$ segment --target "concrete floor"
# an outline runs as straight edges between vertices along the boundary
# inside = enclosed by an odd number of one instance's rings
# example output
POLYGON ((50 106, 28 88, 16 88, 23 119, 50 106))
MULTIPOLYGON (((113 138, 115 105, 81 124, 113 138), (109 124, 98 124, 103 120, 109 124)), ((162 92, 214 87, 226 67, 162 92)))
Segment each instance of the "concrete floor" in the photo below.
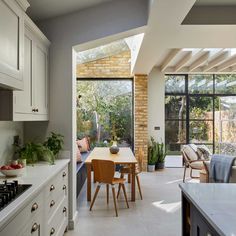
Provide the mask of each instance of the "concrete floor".
MULTIPOLYGON (((121 193, 118 203, 119 208, 118 211, 119 217, 115 217, 115 215, 111 193, 110 194, 110 204, 106 205, 106 195, 105 186, 101 188, 96 201, 92 212, 89 211, 89 204, 86 200, 86 186, 85 184, 78 200, 78 221, 74 231, 70 231, 64 235, 67 236, 120 236, 124 235, 135 236, 177 236, 181 235, 181 193, 178 184, 182 182, 183 168, 166 168, 165 170, 152 173, 143 173, 140 175, 142 188, 144 199, 141 201, 137 191, 137 199, 135 203, 131 202, 129 204, 131 208, 127 209, 124 200, 123 196, 121 193)), ((130 187, 128 183, 126 187, 130 198, 130 187)))

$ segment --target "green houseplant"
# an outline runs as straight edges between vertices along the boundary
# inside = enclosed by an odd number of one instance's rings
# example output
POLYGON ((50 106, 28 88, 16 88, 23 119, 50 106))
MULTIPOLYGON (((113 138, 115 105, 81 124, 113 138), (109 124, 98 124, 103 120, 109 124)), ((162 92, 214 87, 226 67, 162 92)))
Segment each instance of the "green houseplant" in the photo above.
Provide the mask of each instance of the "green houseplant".
POLYGON ((155 165, 156 169, 164 169, 165 165, 165 159, 167 152, 165 146, 163 142, 159 143, 157 143, 157 158, 156 167, 155 165))
POLYGON ((158 147, 157 142, 153 139, 155 138, 151 137, 151 140, 148 147, 148 170, 149 172, 153 172, 155 169, 155 165, 157 161, 158 147))
POLYGON ((28 142, 22 147, 18 147, 17 151, 21 160, 26 160, 27 164, 34 164, 39 161, 46 161, 50 163, 50 164, 54 164, 54 156, 52 152, 47 148, 41 144, 39 143, 28 142))
POLYGON ((64 136, 60 135, 62 134, 56 134, 58 133, 51 132, 51 136, 49 136, 46 140, 43 145, 46 147, 53 153, 54 157, 57 157, 60 151, 61 150, 62 150, 64 142, 64 136))

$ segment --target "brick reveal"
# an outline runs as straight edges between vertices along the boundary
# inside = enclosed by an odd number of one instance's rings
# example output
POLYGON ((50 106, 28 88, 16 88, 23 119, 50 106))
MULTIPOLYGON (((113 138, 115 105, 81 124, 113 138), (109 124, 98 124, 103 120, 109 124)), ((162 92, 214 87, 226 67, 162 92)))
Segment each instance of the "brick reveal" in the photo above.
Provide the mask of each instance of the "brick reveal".
POLYGON ((143 148, 144 152, 144 161, 143 170, 147 170, 148 138, 148 110, 147 112, 148 106, 148 76, 146 75, 135 75, 134 78, 134 116, 135 122, 134 129, 135 149, 135 153, 137 153, 139 147, 143 148))

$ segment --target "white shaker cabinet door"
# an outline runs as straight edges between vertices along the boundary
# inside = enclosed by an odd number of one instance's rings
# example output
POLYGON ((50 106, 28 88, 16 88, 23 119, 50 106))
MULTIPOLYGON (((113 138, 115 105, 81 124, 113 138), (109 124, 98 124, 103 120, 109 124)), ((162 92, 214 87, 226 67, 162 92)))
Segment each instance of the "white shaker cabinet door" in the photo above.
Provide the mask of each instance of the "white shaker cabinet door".
POLYGON ((46 48, 39 44, 36 44, 35 50, 35 54, 34 71, 33 90, 34 88, 34 100, 35 114, 46 114, 48 113, 47 109, 48 103, 48 98, 47 100, 48 95, 47 90, 48 92, 48 52, 46 48))
POLYGON ((24 90, 22 91, 15 91, 14 94, 14 109, 15 113, 32 114, 33 104, 32 84, 33 74, 32 62, 33 52, 33 41, 31 37, 29 37, 29 33, 25 34, 24 47, 24 71, 23 75, 24 79, 24 90))
POLYGON ((22 71, 23 73, 23 51, 22 53, 23 47, 23 13, 20 8, 16 5, 15 1, 9 0, 0 0, 0 82, 1 86, 6 87, 4 86, 14 89, 23 89, 22 71))

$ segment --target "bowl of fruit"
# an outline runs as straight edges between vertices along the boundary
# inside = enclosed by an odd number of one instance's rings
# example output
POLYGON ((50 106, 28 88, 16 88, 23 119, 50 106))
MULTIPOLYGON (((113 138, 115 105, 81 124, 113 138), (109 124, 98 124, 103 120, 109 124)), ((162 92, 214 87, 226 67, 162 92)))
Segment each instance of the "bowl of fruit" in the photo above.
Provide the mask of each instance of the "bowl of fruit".
POLYGON ((24 168, 22 164, 14 163, 13 163, 9 165, 5 165, 1 166, 0 171, 2 174, 8 177, 13 177, 22 175, 24 172, 24 168))

